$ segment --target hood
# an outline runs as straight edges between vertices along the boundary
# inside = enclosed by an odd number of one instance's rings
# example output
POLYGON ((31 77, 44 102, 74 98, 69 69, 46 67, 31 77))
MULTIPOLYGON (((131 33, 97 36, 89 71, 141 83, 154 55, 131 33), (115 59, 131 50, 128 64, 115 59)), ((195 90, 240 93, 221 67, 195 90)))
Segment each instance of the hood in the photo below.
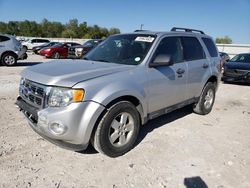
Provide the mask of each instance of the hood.
POLYGON ((250 63, 235 62, 230 62, 230 61, 226 63, 225 64, 225 68, 230 69, 235 69, 246 70, 250 70, 250 63))
POLYGON ((39 65, 32 66, 22 71, 21 76, 25 78, 41 84, 54 86, 71 87, 80 82, 88 80, 107 75, 123 71, 126 71, 134 68, 134 66, 129 65, 125 65, 110 63, 96 62, 92 61, 78 60, 58 60, 54 61, 39 64, 39 65))

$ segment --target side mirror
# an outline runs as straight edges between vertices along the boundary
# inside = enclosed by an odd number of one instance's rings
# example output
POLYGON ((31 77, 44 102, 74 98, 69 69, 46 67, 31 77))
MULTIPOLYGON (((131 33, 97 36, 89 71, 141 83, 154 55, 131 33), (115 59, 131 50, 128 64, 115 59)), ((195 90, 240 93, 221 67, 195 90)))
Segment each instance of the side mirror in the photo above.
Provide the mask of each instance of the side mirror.
POLYGON ((149 67, 153 67, 151 68, 162 66, 169 66, 173 65, 173 62, 171 60, 171 56, 169 55, 159 54, 161 55, 157 55, 155 59, 149 64, 149 67))

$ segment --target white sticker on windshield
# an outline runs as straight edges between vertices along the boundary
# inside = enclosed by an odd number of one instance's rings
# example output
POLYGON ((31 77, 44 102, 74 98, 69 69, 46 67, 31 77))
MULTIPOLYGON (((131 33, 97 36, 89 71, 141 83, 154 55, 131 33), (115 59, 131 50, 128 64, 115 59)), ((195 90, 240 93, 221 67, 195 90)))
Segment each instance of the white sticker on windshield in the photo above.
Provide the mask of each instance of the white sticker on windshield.
POLYGON ((146 37, 138 36, 135 40, 135 41, 144 42, 148 42, 152 43, 153 42, 155 38, 150 36, 146 37))

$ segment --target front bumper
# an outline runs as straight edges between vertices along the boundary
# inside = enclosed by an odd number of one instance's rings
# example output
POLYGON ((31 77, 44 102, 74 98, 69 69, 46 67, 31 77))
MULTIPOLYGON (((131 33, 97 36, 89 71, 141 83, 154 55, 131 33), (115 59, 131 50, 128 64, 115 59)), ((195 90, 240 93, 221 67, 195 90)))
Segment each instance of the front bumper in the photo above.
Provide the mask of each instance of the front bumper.
POLYGON ((242 83, 250 83, 250 76, 238 75, 226 75, 224 74, 222 78, 222 81, 227 82, 242 83))
POLYGON ((33 130, 50 142, 67 149, 78 151, 86 149, 88 145, 91 135, 92 131, 97 120, 100 115, 105 109, 105 107, 93 101, 77 103, 73 103, 66 107, 55 108, 51 108, 51 107, 40 110, 32 106, 27 103, 20 97, 18 97, 16 104, 19 108, 24 114, 33 130), (61 135, 57 135, 50 131, 49 125, 54 122, 59 122, 67 127, 67 131, 61 135))

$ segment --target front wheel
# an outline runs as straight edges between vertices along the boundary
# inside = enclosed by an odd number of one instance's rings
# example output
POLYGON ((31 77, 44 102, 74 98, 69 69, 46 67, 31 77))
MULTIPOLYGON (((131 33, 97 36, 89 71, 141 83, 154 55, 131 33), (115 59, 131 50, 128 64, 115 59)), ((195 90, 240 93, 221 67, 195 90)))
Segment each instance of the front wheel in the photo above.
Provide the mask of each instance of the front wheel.
POLYGON ((53 55, 54 60, 55 59, 59 59, 60 57, 60 53, 59 52, 55 52, 53 55))
POLYGON ((135 107, 132 103, 125 101, 117 103, 110 108, 103 117, 100 122, 92 138, 92 144, 96 150, 110 157, 116 157, 120 156, 124 154, 133 148, 139 132, 140 122, 139 113, 135 107))
POLYGON ((201 115, 205 115, 211 112, 214 102, 215 98, 215 95, 216 87, 214 83, 208 82, 205 86, 202 92, 198 102, 199 103, 195 104, 193 109, 196 113, 201 115))

